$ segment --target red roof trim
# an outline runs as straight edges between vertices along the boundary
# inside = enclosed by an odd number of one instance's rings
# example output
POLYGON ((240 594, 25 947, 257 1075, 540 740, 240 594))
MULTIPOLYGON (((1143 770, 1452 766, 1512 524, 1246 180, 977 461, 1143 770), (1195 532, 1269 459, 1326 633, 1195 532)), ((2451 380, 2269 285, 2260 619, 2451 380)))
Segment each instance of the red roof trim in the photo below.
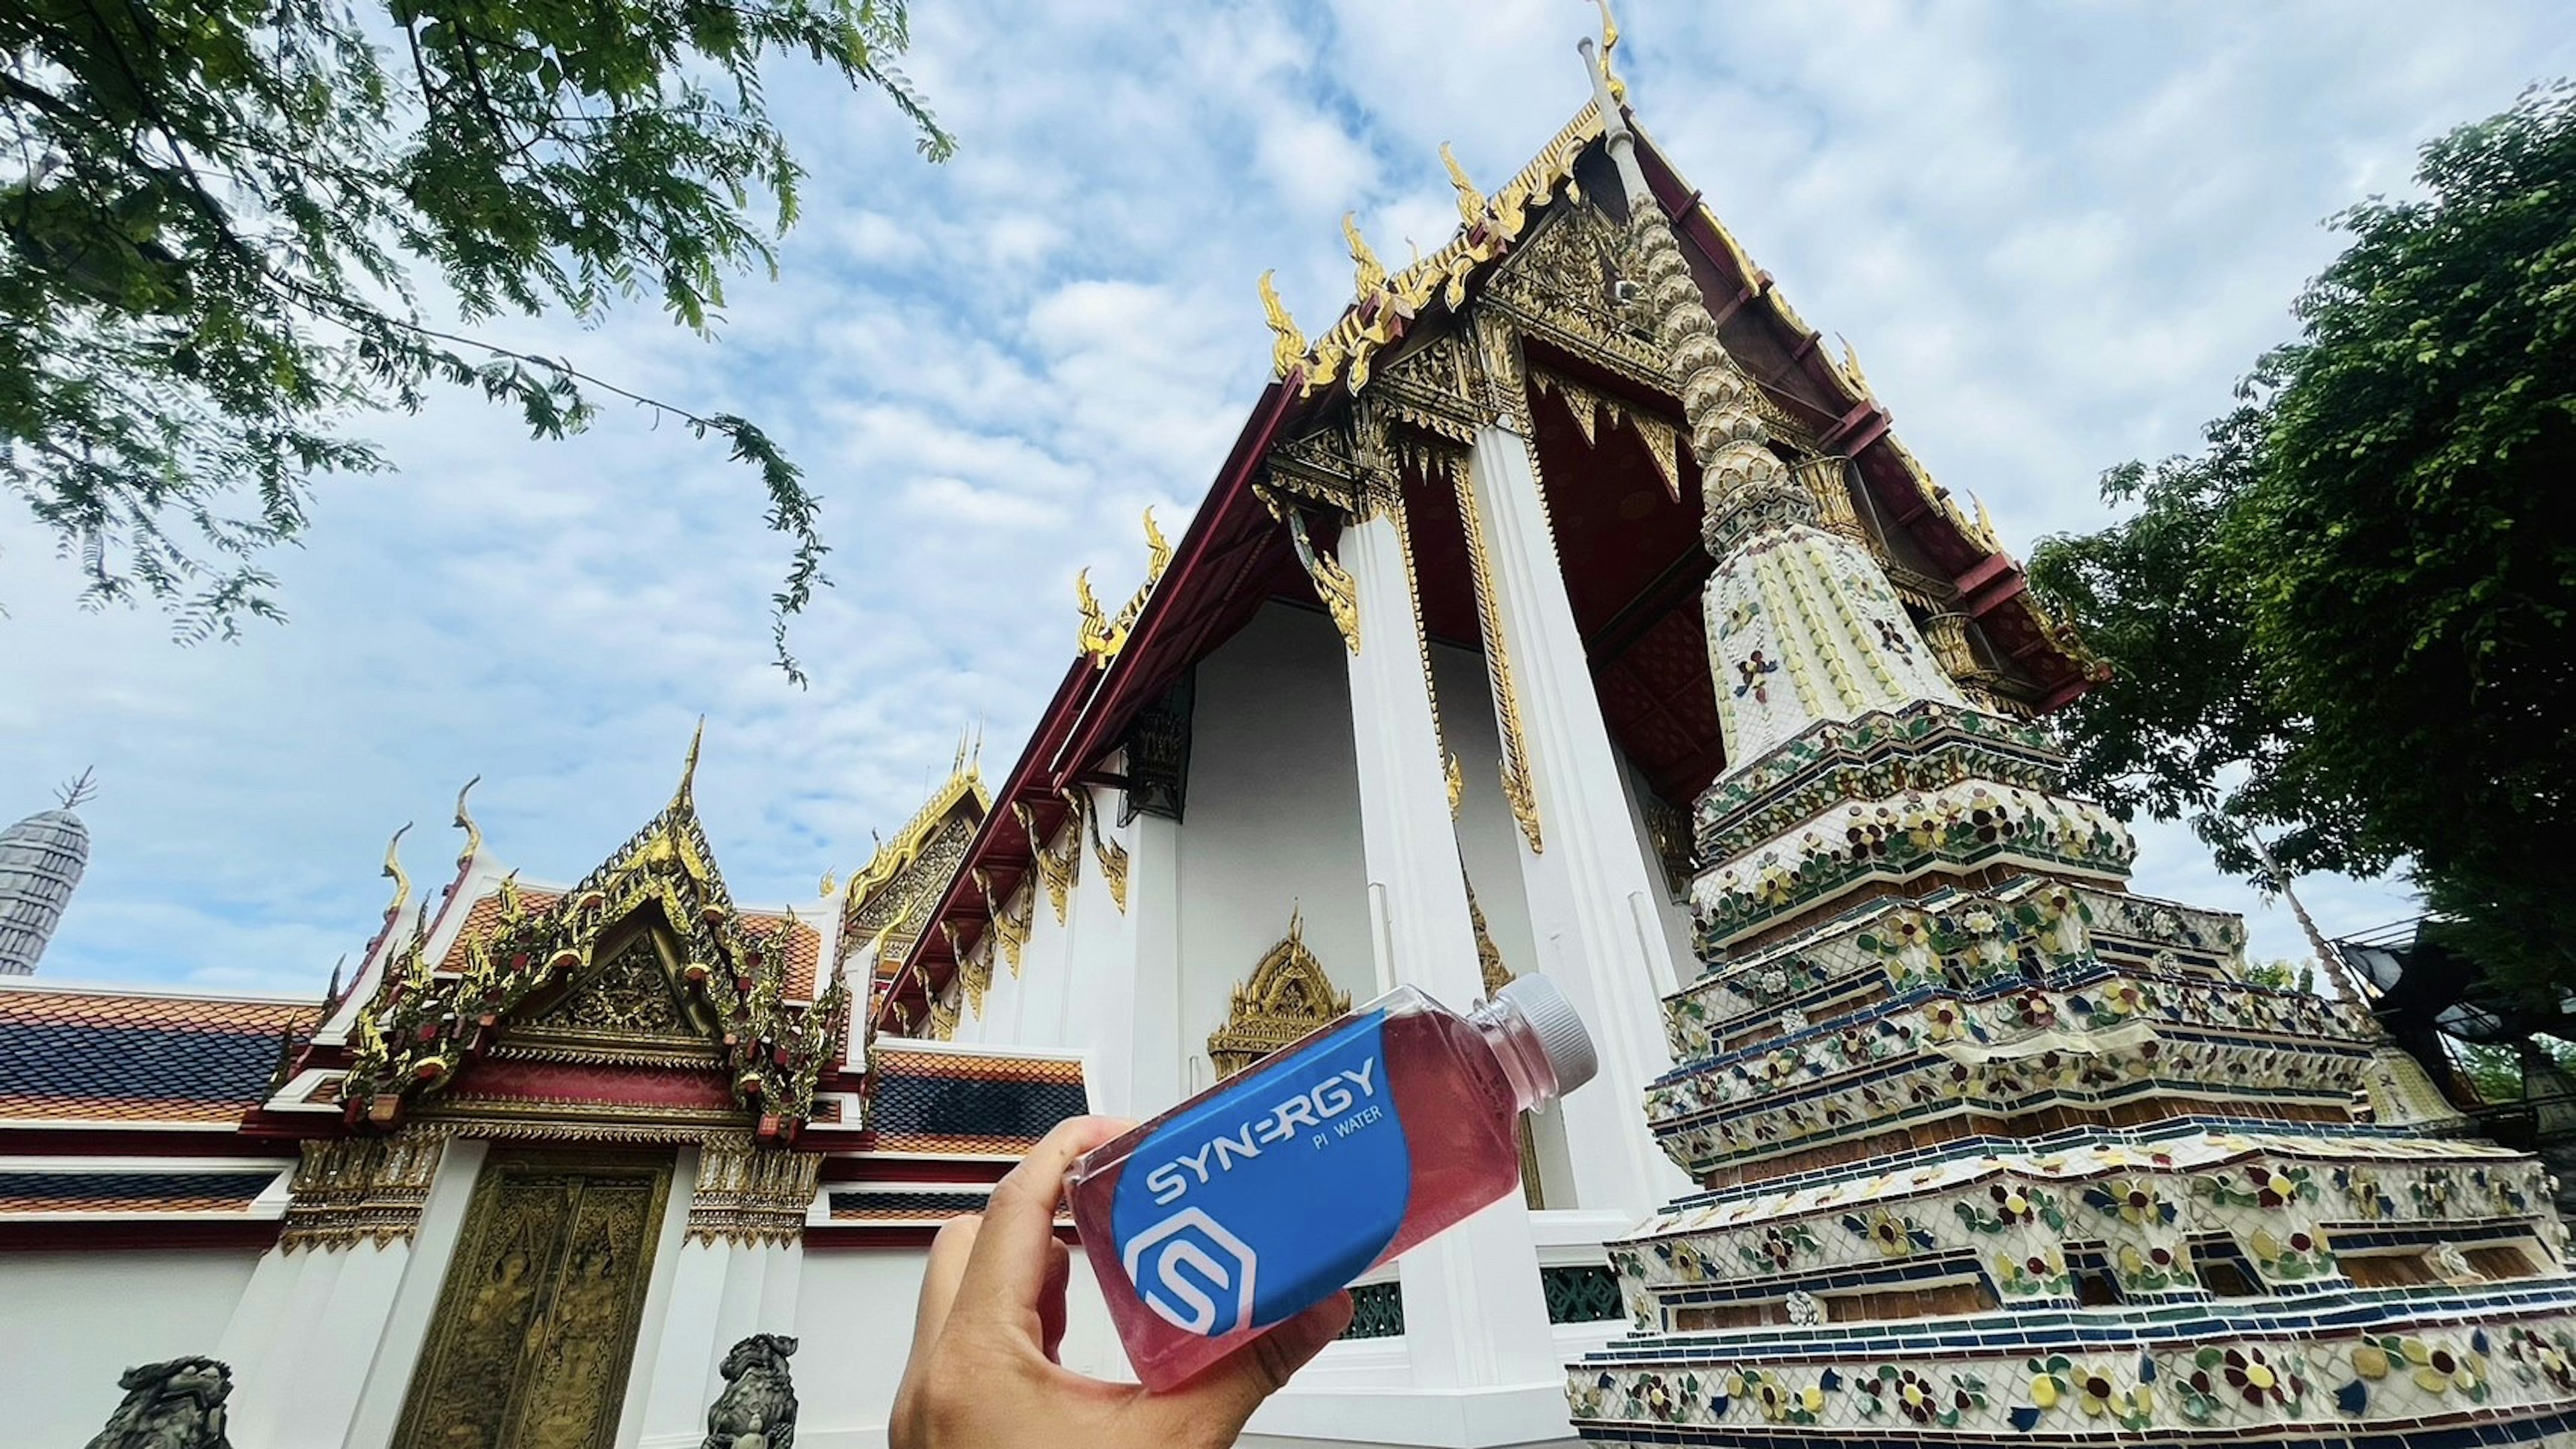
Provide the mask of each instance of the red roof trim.
POLYGON ((1230 571, 1219 566, 1249 524, 1267 527, 1249 485, 1301 400, 1298 390, 1274 379, 1256 403, 1213 486, 1177 546, 1166 574, 1150 594, 1122 649, 1102 667, 1086 656, 1076 658, 999 791, 957 871, 939 898, 911 958, 880 998, 880 1027, 894 1003, 904 1002, 917 1016, 956 964, 938 922, 955 922, 965 943, 980 935, 988 906, 973 878, 976 868, 1012 885, 1032 864, 1033 847, 1009 805, 1024 802, 1046 830, 1063 810, 1062 794, 1188 661, 1212 607, 1230 594, 1253 559, 1239 559, 1230 571))

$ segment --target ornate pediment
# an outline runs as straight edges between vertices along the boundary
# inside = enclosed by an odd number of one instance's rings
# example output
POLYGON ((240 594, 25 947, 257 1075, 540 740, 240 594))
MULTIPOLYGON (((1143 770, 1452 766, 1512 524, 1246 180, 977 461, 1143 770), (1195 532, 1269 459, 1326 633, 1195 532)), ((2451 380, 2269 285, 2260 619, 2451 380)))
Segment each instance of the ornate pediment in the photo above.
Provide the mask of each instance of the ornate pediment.
POLYGON ((764 1136, 790 1137, 809 1113, 819 1075, 843 1053, 851 995, 839 970, 809 1008, 785 1002, 789 948, 798 929, 792 915, 779 932, 745 921, 729 898, 695 814, 690 786, 698 751, 693 742, 687 771, 671 804, 575 887, 537 909, 505 880, 493 931, 465 942, 462 970, 431 970, 422 929, 394 956, 351 1034, 355 1057, 342 1092, 352 1116, 390 1127, 412 1107, 445 1093, 465 1065, 484 1056, 720 1070, 733 1105, 754 1115, 764 1136))
POLYGON ((878 947, 881 977, 889 964, 906 958, 927 926, 928 913, 963 861, 968 848, 990 805, 973 746, 961 739, 950 774, 906 823, 878 845, 868 862, 852 876, 843 895, 839 953, 843 959, 873 943, 878 947))
POLYGON ((1208 1051, 1220 1077, 1229 1077, 1351 1010, 1350 994, 1337 990, 1317 960, 1302 942, 1302 920, 1293 914, 1287 936, 1265 955, 1248 980, 1235 988, 1227 1022, 1208 1038, 1208 1051))

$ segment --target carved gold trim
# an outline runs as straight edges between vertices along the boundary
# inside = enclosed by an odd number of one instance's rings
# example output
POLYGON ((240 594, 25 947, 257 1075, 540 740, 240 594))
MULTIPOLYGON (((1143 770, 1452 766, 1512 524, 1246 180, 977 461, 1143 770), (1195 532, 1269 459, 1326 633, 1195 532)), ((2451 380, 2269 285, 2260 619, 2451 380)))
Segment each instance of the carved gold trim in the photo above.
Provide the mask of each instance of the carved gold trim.
POLYGON ((408 1130, 393 1136, 304 1141, 293 1176, 279 1246, 289 1253, 305 1248, 332 1249, 366 1241, 380 1246, 415 1236, 444 1144, 436 1136, 408 1130))
POLYGON ((980 1018, 984 1001, 992 985, 993 943, 989 933, 964 954, 959 963, 958 979, 961 989, 962 1013, 980 1018))
POLYGON ((1006 893, 996 893, 990 876, 979 866, 973 874, 979 889, 985 896, 992 927, 992 939, 996 940, 1014 979, 1020 975, 1023 953, 1031 932, 1034 908, 1034 892, 1025 880, 1006 893))
POLYGON ((1036 870, 1048 894, 1053 911, 1060 927, 1067 923, 1070 893, 1078 883, 1083 851, 1079 824, 1069 816, 1055 837, 1041 838, 1038 833, 1035 811, 1024 802, 1015 801, 1012 808, 1025 836, 1029 839, 1036 870))
POLYGON ((549 1154, 496 1154, 480 1173, 393 1436, 395 1449, 437 1449, 450 1444, 546 1444, 568 1449, 607 1449, 614 1443, 668 1198, 673 1166, 667 1155, 549 1154))
MULTIPOLYGON (((1347 363, 1349 388, 1355 395, 1368 385, 1372 354, 1401 335, 1402 325, 1439 293, 1452 310, 1464 305, 1466 283, 1480 266, 1504 255, 1526 225, 1530 209, 1548 204, 1562 184, 1569 200, 1581 197, 1572 172, 1575 158, 1604 131, 1598 105, 1589 102, 1525 167, 1489 198, 1477 192, 1445 147, 1443 159, 1461 204, 1462 225, 1444 246, 1390 276, 1367 260, 1359 262, 1359 293, 1335 324, 1309 344, 1280 305, 1269 273, 1261 280, 1265 317, 1274 336, 1273 372, 1309 394, 1341 377, 1347 363)), ((1355 261, 1366 245, 1354 242, 1355 261)))
POLYGON ((1102 669, 1120 652, 1171 558, 1173 550, 1159 530, 1150 507, 1144 511, 1143 524, 1149 553, 1148 568, 1141 584, 1115 618, 1106 617, 1088 582, 1088 568, 1079 572, 1076 581, 1077 604, 1081 615, 1077 638, 1080 651, 1102 669))
POLYGON ((748 1135, 713 1137, 702 1143, 686 1227, 685 1242, 792 1245, 801 1241, 808 1214, 817 1196, 822 1154, 762 1149, 748 1135))
POLYGON ((1099 830, 1096 811, 1084 792, 1076 791, 1068 795, 1081 797, 1077 809, 1082 816, 1093 850, 1114 903, 1122 914, 1126 913, 1128 902, 1127 886, 1129 858, 1126 850, 1114 840, 1105 839, 1099 830))
POLYGON ((1682 445, 1681 430, 1672 422, 1613 393, 1605 392, 1545 368, 1532 368, 1530 378, 1540 392, 1558 395, 1589 446, 1594 445, 1601 426, 1616 427, 1625 421, 1644 444, 1671 499, 1678 502, 1681 496, 1680 452, 1682 445))
POLYGON ((1293 911, 1287 935, 1262 958, 1247 981, 1234 987, 1226 1023, 1208 1037, 1208 1052, 1220 1079, 1233 1076, 1270 1054, 1351 1011, 1350 994, 1337 990, 1319 963, 1302 941, 1302 915, 1293 911))
POLYGON ((1505 962, 1489 928, 1470 878, 1465 884, 1480 968, 1480 977, 1485 993, 1489 996, 1514 979, 1514 974, 1505 962))
POLYGON ((1295 551, 1322 602, 1351 654, 1357 657, 1362 648, 1355 580, 1335 559, 1314 549, 1301 512, 1292 506, 1282 510, 1295 551))
POLYGON ((738 1109, 550 1101, 480 1099, 461 1107, 443 1099, 406 1121, 406 1127, 427 1135, 665 1144, 695 1143, 714 1133, 745 1131, 752 1121, 751 1113, 738 1109))
POLYGON ((1528 761, 1494 579, 1489 561, 1471 468, 1460 473, 1456 487, 1480 627, 1499 728, 1501 787, 1530 850, 1536 855, 1544 850, 1543 833, 1528 761))

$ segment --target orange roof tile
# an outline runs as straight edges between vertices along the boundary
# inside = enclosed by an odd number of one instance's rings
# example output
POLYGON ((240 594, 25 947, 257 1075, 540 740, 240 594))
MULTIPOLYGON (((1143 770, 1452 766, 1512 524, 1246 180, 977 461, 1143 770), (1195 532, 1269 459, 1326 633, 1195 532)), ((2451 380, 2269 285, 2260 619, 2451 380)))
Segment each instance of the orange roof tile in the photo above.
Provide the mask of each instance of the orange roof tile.
POLYGON ((301 1039, 314 1025, 320 1003, 232 1000, 141 993, 0 988, 0 1122, 73 1121, 220 1123, 233 1121, 259 1101, 279 1060, 281 1041, 290 1031, 301 1039))

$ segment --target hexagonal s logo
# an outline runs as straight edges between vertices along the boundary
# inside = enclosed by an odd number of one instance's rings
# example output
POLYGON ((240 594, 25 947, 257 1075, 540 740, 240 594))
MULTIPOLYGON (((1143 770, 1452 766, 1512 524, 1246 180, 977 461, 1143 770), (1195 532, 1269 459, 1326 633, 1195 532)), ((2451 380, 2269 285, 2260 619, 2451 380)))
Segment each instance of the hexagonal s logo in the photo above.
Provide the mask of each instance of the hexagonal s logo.
POLYGON ((1131 1238, 1124 1247, 1123 1263, 1141 1298, 1155 1313, 1186 1331, 1208 1337, 1247 1328, 1252 1324, 1257 1254, 1200 1208, 1193 1207, 1171 1216, 1131 1238))

